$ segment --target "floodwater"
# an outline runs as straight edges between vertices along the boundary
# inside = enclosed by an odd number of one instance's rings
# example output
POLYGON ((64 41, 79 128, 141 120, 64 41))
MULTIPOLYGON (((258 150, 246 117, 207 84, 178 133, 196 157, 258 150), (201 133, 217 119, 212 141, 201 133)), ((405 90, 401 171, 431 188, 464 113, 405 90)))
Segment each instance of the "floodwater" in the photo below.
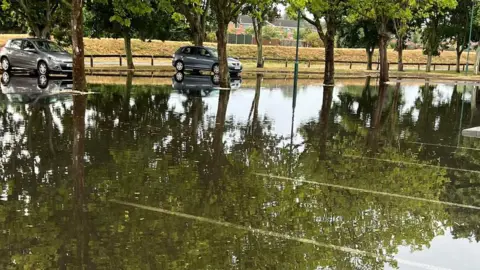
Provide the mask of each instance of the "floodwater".
POLYGON ((480 139, 461 136, 462 129, 480 125, 476 86, 426 82, 401 82, 379 88, 374 78, 336 83, 336 87, 323 87, 320 83, 300 81, 300 88, 295 96, 290 81, 261 79, 233 79, 231 91, 213 89, 213 77, 186 76, 167 81, 164 85, 142 83, 140 79, 129 77, 120 84, 91 83, 89 95, 75 95, 68 80, 12 76, 2 86, 0 94, 0 244, 0 269, 344 269, 479 269, 480 258, 480 139))

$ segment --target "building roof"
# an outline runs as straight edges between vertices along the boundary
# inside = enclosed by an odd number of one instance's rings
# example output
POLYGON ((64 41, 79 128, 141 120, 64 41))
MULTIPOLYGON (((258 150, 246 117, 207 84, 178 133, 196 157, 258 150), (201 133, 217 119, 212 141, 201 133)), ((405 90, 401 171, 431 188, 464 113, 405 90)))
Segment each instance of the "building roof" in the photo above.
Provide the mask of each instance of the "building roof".
POLYGON ((279 19, 277 19, 272 22, 272 23, 274 26, 281 27, 292 28, 296 28, 297 26, 297 21, 293 20, 279 19))
MULTIPOLYGON (((276 19, 272 22, 267 23, 273 26, 285 28, 296 28, 297 26, 297 22, 296 20, 282 19, 276 19)), ((245 25, 249 25, 253 23, 251 17, 246 15, 242 15, 238 17, 237 22, 238 24, 245 25)), ((302 20, 301 23, 300 27, 303 28, 315 28, 314 26, 302 20)))
POLYGON ((240 17, 239 15, 237 22, 240 24, 252 24, 252 18, 249 16, 245 15, 241 15, 240 17))

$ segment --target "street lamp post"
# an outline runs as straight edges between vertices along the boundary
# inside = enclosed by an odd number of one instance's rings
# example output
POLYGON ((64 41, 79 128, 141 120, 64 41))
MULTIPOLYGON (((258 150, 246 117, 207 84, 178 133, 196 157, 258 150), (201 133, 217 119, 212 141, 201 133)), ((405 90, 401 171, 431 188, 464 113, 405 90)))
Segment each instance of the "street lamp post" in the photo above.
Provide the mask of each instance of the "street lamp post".
POLYGON ((300 10, 298 10, 297 17, 297 28, 296 47, 296 54, 294 68, 294 87, 293 92, 294 90, 293 96, 293 100, 292 107, 294 108, 296 104, 297 85, 298 77, 298 64, 299 66, 298 59, 299 51, 300 27, 300 22, 301 14, 300 10))
POLYGON ((469 60, 469 56, 471 48, 472 30, 473 26, 474 12, 475 5, 475 1, 473 1, 472 4, 471 16, 470 21, 469 37, 468 42, 467 56, 466 63, 465 74, 468 75, 469 60))

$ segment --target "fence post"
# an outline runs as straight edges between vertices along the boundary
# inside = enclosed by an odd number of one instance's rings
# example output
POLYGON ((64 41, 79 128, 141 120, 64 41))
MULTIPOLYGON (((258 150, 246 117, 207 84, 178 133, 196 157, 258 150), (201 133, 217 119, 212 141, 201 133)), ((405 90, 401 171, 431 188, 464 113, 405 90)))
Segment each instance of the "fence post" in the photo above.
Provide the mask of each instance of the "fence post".
POLYGON ((450 71, 450 64, 448 64, 448 71, 450 71))
POLYGON ((417 69, 418 67, 418 71, 420 71, 420 64, 418 64, 417 69))
POLYGON ((352 62, 350 62, 349 69, 352 69, 352 62))
POLYGON ((311 65, 311 60, 309 60, 308 62, 308 66, 310 69, 311 65))
POLYGON ((152 54, 151 59, 151 66, 154 66, 154 57, 152 54))
POLYGON ((94 66, 93 61, 93 55, 90 55, 90 67, 93 67, 94 66))
POLYGON ((436 64, 433 64, 433 69, 435 72, 436 68, 436 64))
POLYGON ((285 67, 288 67, 288 59, 285 59, 285 67))
POLYGON ((119 65, 122 66, 122 57, 120 54, 119 59, 119 65))

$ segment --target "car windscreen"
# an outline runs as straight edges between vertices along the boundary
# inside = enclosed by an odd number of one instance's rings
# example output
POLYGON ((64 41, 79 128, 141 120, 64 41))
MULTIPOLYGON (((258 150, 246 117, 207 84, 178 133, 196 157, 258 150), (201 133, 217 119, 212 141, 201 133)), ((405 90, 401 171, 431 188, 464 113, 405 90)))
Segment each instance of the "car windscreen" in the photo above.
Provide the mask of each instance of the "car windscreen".
POLYGON ((48 52, 64 52, 65 50, 56 44, 52 42, 48 41, 35 41, 35 42, 37 46, 41 51, 48 52))
POLYGON ((210 50, 212 54, 213 57, 218 57, 218 53, 217 49, 214 49, 210 48, 210 50))

